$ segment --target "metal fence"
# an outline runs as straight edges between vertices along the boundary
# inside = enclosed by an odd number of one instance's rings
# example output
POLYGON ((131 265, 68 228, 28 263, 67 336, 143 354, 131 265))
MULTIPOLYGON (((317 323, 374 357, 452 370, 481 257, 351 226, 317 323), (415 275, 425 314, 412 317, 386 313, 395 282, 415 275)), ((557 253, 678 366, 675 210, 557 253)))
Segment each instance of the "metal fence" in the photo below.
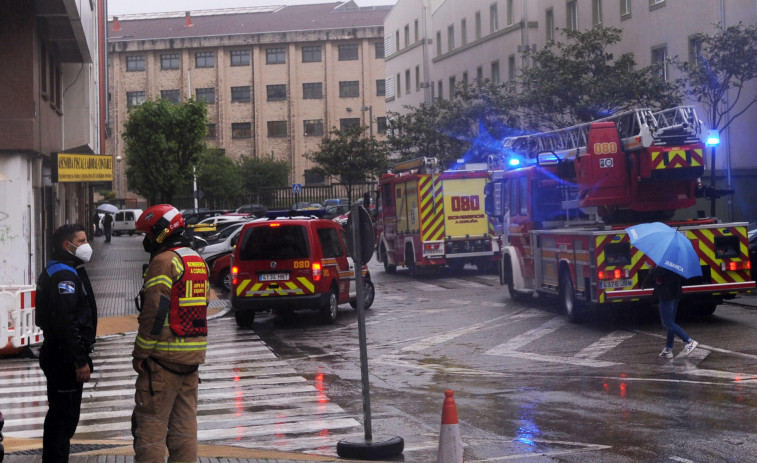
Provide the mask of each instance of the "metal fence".
MULTIPOLYGON (((299 193, 295 193, 292 187, 270 188, 261 188, 255 193, 241 196, 237 198, 221 200, 215 200, 208 198, 201 198, 198 206, 213 210, 222 209, 235 209, 241 205, 255 203, 262 204, 269 210, 289 209, 294 204, 299 202, 320 203, 331 198, 347 198, 347 190, 342 184, 334 183, 329 185, 309 186, 303 185, 299 193)), ((352 185, 352 197, 347 199, 353 202, 362 198, 364 193, 369 192, 372 196, 376 190, 376 182, 366 182, 352 185)), ((194 208, 194 202, 192 196, 176 196, 173 202, 178 209, 194 208)))

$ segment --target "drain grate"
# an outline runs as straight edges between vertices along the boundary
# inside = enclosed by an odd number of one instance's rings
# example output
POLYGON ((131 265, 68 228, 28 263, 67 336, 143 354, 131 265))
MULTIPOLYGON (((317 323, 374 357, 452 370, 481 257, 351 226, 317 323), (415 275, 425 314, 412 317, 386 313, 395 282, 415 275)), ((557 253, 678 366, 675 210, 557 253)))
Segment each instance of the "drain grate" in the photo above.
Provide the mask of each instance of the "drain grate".
MULTIPOLYGON (((80 453, 112 448, 123 447, 123 444, 71 444, 70 449, 70 454, 72 455, 80 453)), ((42 455, 42 448, 35 448, 37 449, 20 450, 6 453, 6 455, 42 455)))

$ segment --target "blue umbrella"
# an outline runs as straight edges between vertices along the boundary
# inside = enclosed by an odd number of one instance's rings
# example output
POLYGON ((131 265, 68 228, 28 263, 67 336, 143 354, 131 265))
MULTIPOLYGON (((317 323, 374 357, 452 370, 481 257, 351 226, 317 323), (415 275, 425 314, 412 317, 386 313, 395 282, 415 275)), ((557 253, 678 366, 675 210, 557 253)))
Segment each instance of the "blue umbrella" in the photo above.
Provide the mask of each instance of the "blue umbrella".
POLYGON ((632 245, 641 251, 659 266, 674 272, 688 279, 702 274, 699 258, 691 242, 686 236, 669 226, 658 222, 641 224, 626 228, 632 245))

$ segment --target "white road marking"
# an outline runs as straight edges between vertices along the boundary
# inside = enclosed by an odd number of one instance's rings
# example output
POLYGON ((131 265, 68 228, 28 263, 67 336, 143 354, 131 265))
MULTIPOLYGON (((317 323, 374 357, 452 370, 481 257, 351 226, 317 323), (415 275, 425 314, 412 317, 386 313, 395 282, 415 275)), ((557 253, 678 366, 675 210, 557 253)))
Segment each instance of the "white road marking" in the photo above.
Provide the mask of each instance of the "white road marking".
POLYGON ((485 353, 487 355, 503 355, 513 352, 522 347, 541 338, 550 334, 566 325, 565 319, 556 317, 549 320, 540 326, 508 340, 508 341, 493 348, 485 353))
POLYGON ((635 334, 625 331, 615 331, 605 336, 578 352, 575 356, 576 358, 594 359, 605 353, 606 353, 615 348, 628 339, 632 338, 635 334))
POLYGON ((441 344, 451 341, 451 340, 468 333, 476 331, 482 328, 491 328, 494 323, 503 319, 508 318, 508 316, 502 316, 460 329, 447 332, 439 335, 426 338, 417 343, 401 348, 400 351, 405 352, 416 352, 441 344))

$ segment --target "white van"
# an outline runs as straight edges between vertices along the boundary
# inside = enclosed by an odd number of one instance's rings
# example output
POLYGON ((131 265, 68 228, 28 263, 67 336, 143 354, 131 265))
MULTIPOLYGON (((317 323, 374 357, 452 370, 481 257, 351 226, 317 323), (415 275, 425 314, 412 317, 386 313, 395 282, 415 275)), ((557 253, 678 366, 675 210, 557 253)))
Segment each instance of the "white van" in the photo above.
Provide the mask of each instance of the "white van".
POLYGON ((122 209, 115 213, 112 225, 112 235, 119 236, 123 233, 127 233, 130 235, 136 234, 136 222, 143 212, 141 209, 122 209))

